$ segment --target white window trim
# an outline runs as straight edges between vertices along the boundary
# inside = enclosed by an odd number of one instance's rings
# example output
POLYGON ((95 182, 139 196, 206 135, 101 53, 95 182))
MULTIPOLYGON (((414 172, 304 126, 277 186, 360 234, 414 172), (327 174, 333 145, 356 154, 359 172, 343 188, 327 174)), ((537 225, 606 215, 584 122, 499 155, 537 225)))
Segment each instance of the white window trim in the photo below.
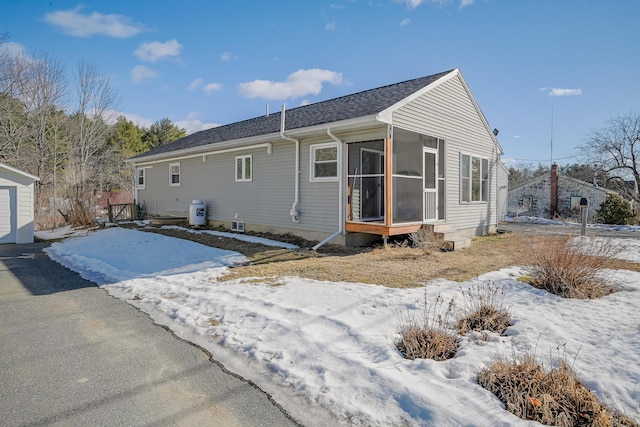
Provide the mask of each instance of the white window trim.
POLYGON ((175 163, 170 163, 169 166, 169 186, 180 186, 181 182, 181 166, 179 162, 175 163), (173 177, 172 169, 174 166, 178 166, 178 172, 177 177, 178 175, 178 181, 177 183, 173 183, 172 177, 173 177))
POLYGON ((251 182, 253 177, 253 164, 252 155, 243 155, 235 157, 235 165, 234 169, 235 173, 235 182, 251 182), (247 174, 245 168, 245 161, 248 157, 250 160, 250 169, 251 167, 249 178, 246 178, 247 174), (241 159, 242 171, 242 178, 238 178, 238 159, 241 159))
MULTIPOLYGON (((459 159, 459 166, 460 170, 459 175, 459 199, 461 203, 470 204, 484 204, 488 203, 488 194, 484 195, 482 190, 483 174, 482 166, 483 160, 487 160, 487 166, 488 172, 491 168, 490 167, 488 158, 461 152, 459 159), (472 200, 473 188, 473 180, 472 171, 473 159, 479 159, 481 167, 480 174, 480 200, 472 200), (463 190, 462 192, 463 185, 462 181, 463 177, 462 172, 463 156, 469 157, 469 182, 468 187, 469 200, 463 200, 462 198, 463 190)), ((491 181, 489 174, 487 181, 491 181)), ((488 185, 486 190, 490 191, 488 185)))
POLYGON ((138 168, 136 169, 135 178, 135 188, 139 190, 144 190, 146 187, 146 168, 138 168), (139 183, 140 173, 141 171, 142 173, 142 180, 143 180, 142 184, 139 183))
POLYGON ((309 182, 333 182, 338 181, 338 174, 340 173, 341 155, 338 143, 334 142, 329 143, 315 144, 310 146, 310 154, 309 159, 310 163, 309 172, 309 182), (332 147, 336 148, 337 155, 336 162, 336 177, 315 177, 315 156, 316 150, 321 149, 328 148, 332 148, 332 147))

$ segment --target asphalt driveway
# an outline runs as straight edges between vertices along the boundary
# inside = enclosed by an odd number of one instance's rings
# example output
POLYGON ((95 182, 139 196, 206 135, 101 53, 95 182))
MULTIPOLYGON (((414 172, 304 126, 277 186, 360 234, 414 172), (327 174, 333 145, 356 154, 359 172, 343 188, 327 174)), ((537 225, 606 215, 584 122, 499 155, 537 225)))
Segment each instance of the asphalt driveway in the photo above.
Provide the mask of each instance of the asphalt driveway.
MULTIPOLYGON (((497 227, 498 231, 526 234, 562 236, 581 236, 581 226, 558 224, 539 224, 527 222, 500 222, 497 227)), ((589 237, 601 237, 628 238, 635 239, 640 238, 640 231, 628 230, 623 229, 617 230, 607 227, 600 227, 589 225, 585 231, 585 235, 589 237)))
POLYGON ((249 382, 226 371, 202 350, 178 338, 162 327, 155 325, 148 316, 125 302, 112 298, 103 290, 49 259, 42 250, 48 244, 39 243, 27 245, 0 245, 0 425, 131 426, 154 425, 217 426, 290 426, 298 424, 267 395, 249 382))

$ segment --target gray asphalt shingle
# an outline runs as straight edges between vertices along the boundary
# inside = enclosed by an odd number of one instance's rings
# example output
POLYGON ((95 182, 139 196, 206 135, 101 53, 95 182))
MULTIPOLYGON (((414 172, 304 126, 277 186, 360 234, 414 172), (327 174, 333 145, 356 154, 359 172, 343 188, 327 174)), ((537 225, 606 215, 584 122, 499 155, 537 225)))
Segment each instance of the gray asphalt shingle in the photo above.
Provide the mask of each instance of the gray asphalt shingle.
MULTIPOLYGON (((286 110, 286 129, 291 130, 377 114, 444 76, 454 70, 444 72, 368 90, 361 92, 286 110)), ((217 143, 280 132, 281 112, 270 114, 197 132, 134 157, 143 157, 217 143)))

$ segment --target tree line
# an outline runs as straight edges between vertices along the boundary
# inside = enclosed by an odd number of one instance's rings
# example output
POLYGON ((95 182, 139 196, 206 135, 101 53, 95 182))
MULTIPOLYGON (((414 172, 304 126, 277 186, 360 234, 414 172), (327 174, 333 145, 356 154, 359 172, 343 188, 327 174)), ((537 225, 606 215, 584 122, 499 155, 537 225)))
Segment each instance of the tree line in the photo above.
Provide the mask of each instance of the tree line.
MULTIPOLYGON (((49 228, 58 225, 62 217, 77 225, 89 225, 95 222, 96 195, 105 192, 122 191, 132 195, 133 171, 123 160, 185 136, 187 131, 176 126, 167 117, 155 122, 148 128, 140 127, 122 116, 115 117, 120 98, 107 77, 101 75, 93 65, 84 61, 80 62, 70 77, 62 64, 54 57, 46 53, 30 55, 5 50, 0 51, 0 162, 40 177, 36 187, 36 228, 49 228)), ((6 35, 0 35, 0 46, 8 39, 6 35)))

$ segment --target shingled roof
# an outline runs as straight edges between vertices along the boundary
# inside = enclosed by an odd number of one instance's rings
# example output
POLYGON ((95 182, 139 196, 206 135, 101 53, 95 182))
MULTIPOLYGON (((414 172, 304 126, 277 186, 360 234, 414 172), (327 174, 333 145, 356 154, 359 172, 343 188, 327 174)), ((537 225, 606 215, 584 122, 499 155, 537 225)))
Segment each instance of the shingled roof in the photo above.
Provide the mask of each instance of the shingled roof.
MULTIPOLYGON (((361 92, 311 104, 290 109, 286 113, 286 130, 296 129, 344 120, 362 117, 379 113, 453 71, 449 70, 444 72, 368 90, 361 92)), ((134 157, 135 158, 194 148, 199 146, 276 133, 280 131, 281 119, 281 112, 254 118, 197 132, 134 157)))

